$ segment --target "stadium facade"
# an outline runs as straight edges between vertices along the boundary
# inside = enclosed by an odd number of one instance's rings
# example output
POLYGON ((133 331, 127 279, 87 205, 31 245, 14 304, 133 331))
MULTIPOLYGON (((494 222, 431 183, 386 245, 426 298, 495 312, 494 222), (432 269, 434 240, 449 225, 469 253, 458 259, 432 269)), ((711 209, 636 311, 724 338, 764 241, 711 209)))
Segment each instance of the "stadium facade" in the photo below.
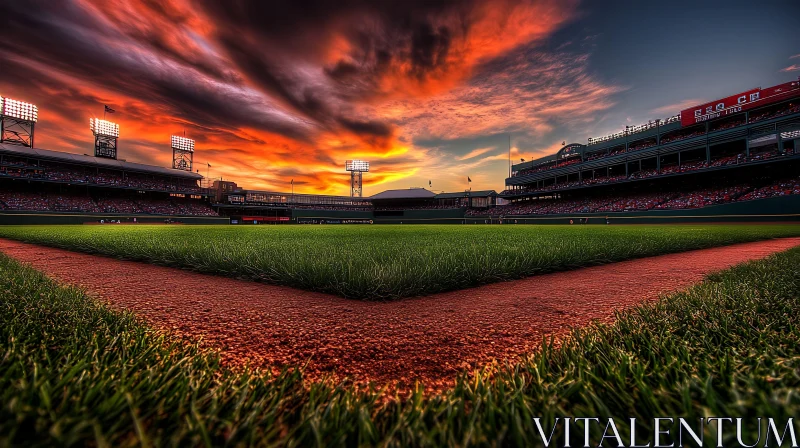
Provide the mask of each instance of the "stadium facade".
POLYGON ((513 165, 504 191, 499 195, 512 203, 500 212, 510 216, 542 217, 547 216, 584 218, 610 214, 620 217, 716 216, 763 215, 765 219, 794 219, 798 209, 793 195, 800 192, 797 173, 800 162, 800 81, 792 81, 764 89, 758 88, 682 111, 672 117, 626 128, 618 133, 588 140, 587 144, 575 143, 566 145, 553 155, 513 165))

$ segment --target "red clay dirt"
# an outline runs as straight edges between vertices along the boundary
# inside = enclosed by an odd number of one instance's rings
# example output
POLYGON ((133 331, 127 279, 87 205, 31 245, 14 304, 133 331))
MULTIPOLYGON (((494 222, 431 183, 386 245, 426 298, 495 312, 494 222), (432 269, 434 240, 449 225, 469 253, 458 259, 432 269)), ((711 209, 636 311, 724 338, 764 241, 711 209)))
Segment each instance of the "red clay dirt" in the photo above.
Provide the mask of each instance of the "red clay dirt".
POLYGON ((532 277, 526 279, 386 303, 363 302, 289 288, 194 273, 178 269, 125 261, 0 239, 0 250, 63 282, 80 286, 118 309, 131 310, 155 326, 191 338, 199 337, 209 346, 221 348, 224 362, 235 364, 248 362, 257 367, 299 366, 309 361, 306 377, 315 378, 321 374, 407 386, 418 380, 435 389, 448 386, 461 370, 483 366, 495 360, 512 359, 536 349, 544 336, 563 335, 572 327, 586 325, 595 319, 610 321, 614 312, 686 287, 701 280, 706 274, 799 245, 800 238, 785 238, 660 256, 532 277))

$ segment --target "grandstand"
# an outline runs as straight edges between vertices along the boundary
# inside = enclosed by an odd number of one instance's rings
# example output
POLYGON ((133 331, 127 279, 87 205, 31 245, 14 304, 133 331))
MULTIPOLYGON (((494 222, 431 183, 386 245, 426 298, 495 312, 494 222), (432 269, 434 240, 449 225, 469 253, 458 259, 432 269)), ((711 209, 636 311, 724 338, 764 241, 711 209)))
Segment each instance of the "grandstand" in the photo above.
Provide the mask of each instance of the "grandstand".
POLYGON ((208 200, 208 193, 197 184, 203 178, 198 173, 94 156, 80 155, 4 143, 0 145, 0 223, 65 222, 156 222, 165 220, 195 222, 222 222, 208 200))
MULTIPOLYGON (((764 89, 755 89, 682 111, 678 114, 663 120, 654 120, 639 126, 628 126, 624 131, 599 138, 590 138, 586 144, 575 143, 566 145, 555 154, 512 166, 511 174, 500 197, 509 200, 509 205, 491 210, 488 216, 506 216, 584 214, 700 209, 717 205, 787 196, 797 194, 797 174, 800 163, 800 82, 793 81, 764 89)), ((790 200, 770 209, 780 215, 791 215, 799 212, 790 200)), ((753 213, 758 213, 758 207, 752 203, 747 205, 753 213)), ((470 210, 467 216, 484 216, 479 212, 470 210)), ((747 215, 747 209, 740 206, 734 209, 747 215)))

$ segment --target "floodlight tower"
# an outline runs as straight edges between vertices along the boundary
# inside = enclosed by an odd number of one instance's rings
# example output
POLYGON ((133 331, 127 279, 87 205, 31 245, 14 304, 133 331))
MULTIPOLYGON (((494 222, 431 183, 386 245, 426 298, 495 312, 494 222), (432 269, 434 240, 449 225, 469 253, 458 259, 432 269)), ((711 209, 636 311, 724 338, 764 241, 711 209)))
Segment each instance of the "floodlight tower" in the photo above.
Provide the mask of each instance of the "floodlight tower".
POLYGON ((180 136, 172 135, 171 138, 171 144, 173 152, 173 168, 176 169, 192 172, 193 168, 193 157, 195 141, 191 139, 180 136))
POLYGON ((95 156, 104 158, 117 159, 117 142, 119 135, 119 125, 115 123, 97 118, 90 118, 90 128, 95 137, 95 156))
POLYGON ((346 171, 351 172, 351 197, 362 197, 363 190, 362 189, 362 174, 365 172, 369 172, 369 161, 353 160, 346 160, 346 171))
POLYGON ((38 118, 38 107, 32 104, 0 96, 0 143, 9 143, 16 144, 32 148, 34 143, 34 126, 38 118))

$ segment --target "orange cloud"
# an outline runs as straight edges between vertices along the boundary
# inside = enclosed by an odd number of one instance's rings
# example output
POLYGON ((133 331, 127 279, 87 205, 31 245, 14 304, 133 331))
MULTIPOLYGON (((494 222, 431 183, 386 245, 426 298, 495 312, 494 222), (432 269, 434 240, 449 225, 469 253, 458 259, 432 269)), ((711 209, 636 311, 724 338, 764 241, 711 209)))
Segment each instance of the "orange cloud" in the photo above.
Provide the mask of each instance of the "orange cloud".
POLYGON ((575 122, 591 122, 595 113, 614 105, 610 97, 620 90, 590 77, 586 55, 547 54, 536 46, 575 16, 576 0, 512 0, 441 3, 413 0, 398 2, 353 1, 345 5, 320 2, 307 8, 290 2, 241 1, 236 8, 211 0, 125 1, 69 0, 54 3, 42 2, 34 14, 18 4, 9 7, 32 26, 10 25, 14 40, 0 40, 16 56, 6 61, 0 87, 40 105, 37 141, 41 147, 79 153, 90 153, 92 143, 86 120, 94 114, 102 114, 102 104, 108 104, 118 111, 108 118, 121 123, 120 157, 146 163, 170 165, 169 135, 183 133, 197 140, 195 163, 202 174, 229 179, 251 188, 286 190, 293 178, 296 191, 345 194, 349 179, 342 166, 349 157, 371 160, 373 169, 365 178, 366 190, 424 184, 433 177, 441 188, 460 188, 464 170, 483 170, 470 175, 476 180, 498 185, 507 169, 507 154, 488 155, 497 147, 484 145, 459 156, 414 143, 422 138, 452 139, 511 133, 529 136, 548 134, 564 116, 575 122))

